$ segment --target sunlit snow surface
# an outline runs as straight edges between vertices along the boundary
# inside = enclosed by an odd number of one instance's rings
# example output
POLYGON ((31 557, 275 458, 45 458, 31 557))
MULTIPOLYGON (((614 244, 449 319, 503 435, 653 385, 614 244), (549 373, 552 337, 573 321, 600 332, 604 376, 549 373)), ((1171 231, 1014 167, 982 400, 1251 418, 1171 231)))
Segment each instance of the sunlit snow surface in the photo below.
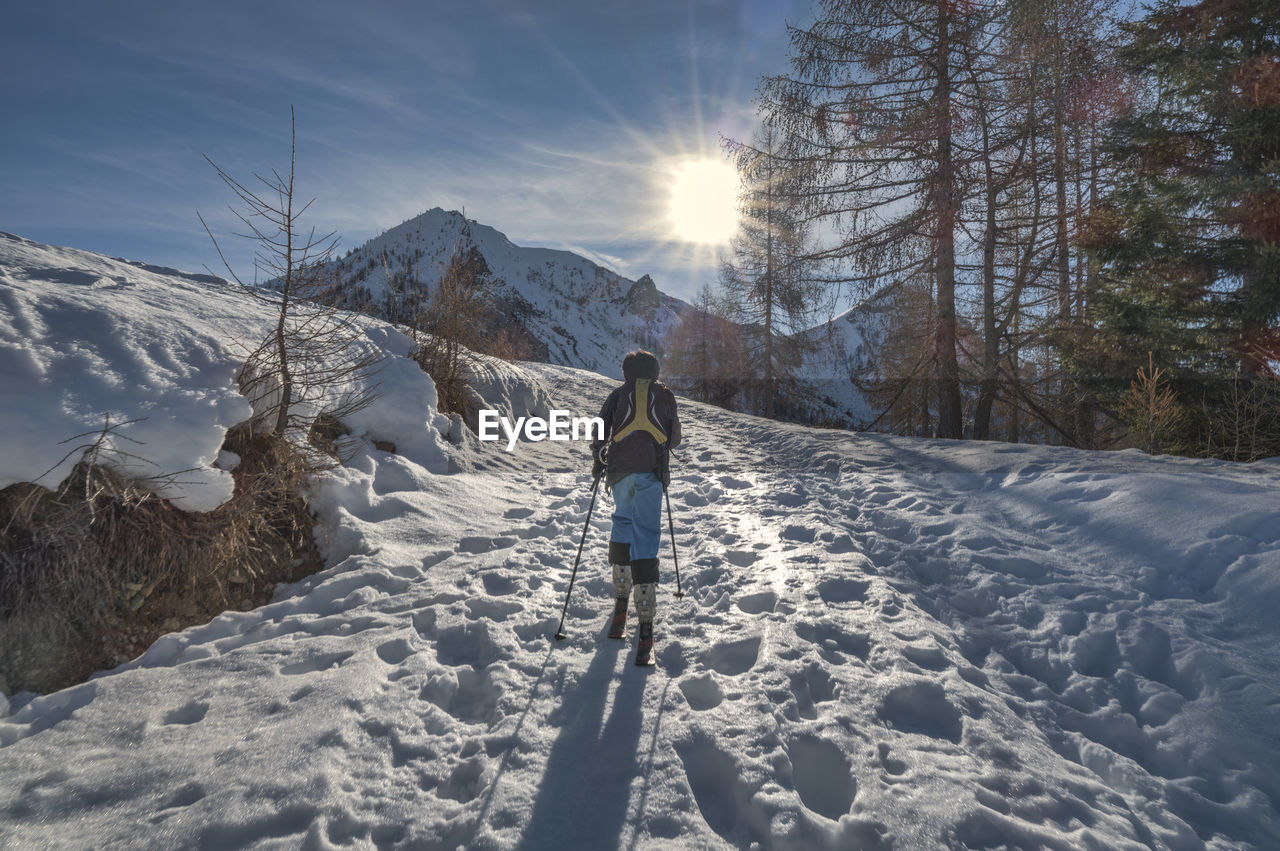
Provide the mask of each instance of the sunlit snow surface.
MULTIPOLYGON (((100 459, 139 478, 154 479, 154 488, 184 510, 211 511, 232 496, 231 475, 215 466, 227 428, 249 418, 252 408, 237 388, 236 377, 248 353, 258 347, 276 322, 275 307, 214 276, 187 274, 74 249, 43 245, 0 231, 0 431, 7 448, 0 456, 0 487, 29 480, 55 488, 109 423, 113 429, 103 442, 100 459)), ((379 384, 389 392, 347 423, 360 436, 394 442, 401 451, 433 470, 447 468, 438 435, 421 425, 436 420, 434 383, 404 357, 412 342, 383 323, 365 322, 365 336, 354 343, 368 349, 381 348, 393 355, 378 374, 357 375, 324 389, 335 400, 363 385, 379 384)))
MULTIPOLYGON (((1280 836, 1280 462, 1245 465, 1000 444, 957 443, 808 430, 681 403, 687 443, 675 464, 671 494, 684 598, 678 601, 669 540, 664 537, 656 670, 635 669, 631 645, 603 637, 611 590, 604 558, 611 501, 600 495, 560 644, 554 633, 590 500, 589 457, 581 444, 523 443, 512 453, 470 440, 451 448, 454 474, 367 447, 315 488, 329 570, 280 591, 272 604, 162 638, 137 661, 52 696, 15 695, 0 728, 0 846, 542 848, 681 847, 852 848, 1033 847, 1068 848, 1274 848, 1280 836)), ((583 414, 598 406, 612 382, 568 367, 527 366, 525 394, 583 414)))

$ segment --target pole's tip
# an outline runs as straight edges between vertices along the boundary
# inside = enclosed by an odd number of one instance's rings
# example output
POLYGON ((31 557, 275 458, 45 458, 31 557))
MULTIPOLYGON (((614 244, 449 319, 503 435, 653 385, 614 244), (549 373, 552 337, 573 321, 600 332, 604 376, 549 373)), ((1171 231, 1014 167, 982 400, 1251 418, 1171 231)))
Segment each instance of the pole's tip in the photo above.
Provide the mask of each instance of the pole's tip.
POLYGON ((562 631, 557 631, 554 635, 555 640, 562 641, 566 639, 567 635, 562 631))
POLYGON ((683 598, 685 594, 681 591, 677 591, 675 595, 676 598, 683 598))

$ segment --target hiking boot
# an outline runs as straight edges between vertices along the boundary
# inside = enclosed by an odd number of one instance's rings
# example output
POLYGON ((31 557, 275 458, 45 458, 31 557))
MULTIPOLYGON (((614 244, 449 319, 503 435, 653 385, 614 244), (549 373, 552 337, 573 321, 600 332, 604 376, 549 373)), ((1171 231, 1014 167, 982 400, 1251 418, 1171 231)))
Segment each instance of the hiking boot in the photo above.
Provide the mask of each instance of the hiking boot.
POLYGON ((653 623, 649 622, 641 622, 639 628, 639 637, 635 665, 641 667, 650 667, 655 665, 654 652, 653 623))
POLYGON ((616 599, 614 612, 611 617, 608 635, 608 639, 623 639, 627 638, 626 624, 629 602, 628 596, 621 596, 616 599))

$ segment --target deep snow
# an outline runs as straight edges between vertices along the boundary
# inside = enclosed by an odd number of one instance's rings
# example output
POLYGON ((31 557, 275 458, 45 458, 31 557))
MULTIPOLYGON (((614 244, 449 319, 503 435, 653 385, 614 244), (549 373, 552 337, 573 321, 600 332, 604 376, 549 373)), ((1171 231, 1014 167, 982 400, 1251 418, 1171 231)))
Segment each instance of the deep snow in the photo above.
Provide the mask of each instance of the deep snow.
MULTIPOLYGON (((1269 848, 1280 842, 1280 671, 1275 650, 1280 593, 1280 460, 1249 465, 1019 445, 933 441, 790 427, 683 401, 685 440, 670 487, 685 598, 677 600, 669 539, 664 541, 656 671, 634 669, 630 646, 604 639, 610 589, 604 557, 610 500, 597 502, 561 643, 552 641, 590 499, 588 451, 574 443, 480 444, 434 412, 434 388, 405 378, 387 383, 381 405, 416 405, 395 426, 446 455, 380 453, 357 433, 349 463, 317 483, 313 497, 329 567, 254 612, 232 613, 161 639, 139 659, 52 696, 15 695, 0 726, 0 846, 615 848, 619 847, 928 848, 932 847, 1269 848)), ((72 340, 91 310, 123 330, 142 276, 125 264, 74 311, 44 310, 13 281, 43 279, 33 255, 55 251, 65 272, 110 262, 90 254, 3 241, 5 324, 44 339, 72 340)), ((555 406, 592 414, 612 382, 565 366, 496 367, 488 392, 511 407, 555 406)), ((62 373, 70 389, 110 401, 145 397, 149 366, 115 370, 107 356, 62 373)), ((152 352, 194 397, 231 398, 229 358, 209 371, 184 367, 187 347, 152 352)), ((57 426, 58 384, 5 379, 5 411, 18 392, 29 416, 57 426)), ((230 352, 236 327, 183 319, 183 328, 212 340, 203 351, 230 352)), ((371 325, 370 339, 389 341, 392 371, 405 365, 400 337, 371 325)), ((182 299, 155 307, 156 328, 178 325, 182 299)), ((6 435, 5 470, 27 448, 6 435)))

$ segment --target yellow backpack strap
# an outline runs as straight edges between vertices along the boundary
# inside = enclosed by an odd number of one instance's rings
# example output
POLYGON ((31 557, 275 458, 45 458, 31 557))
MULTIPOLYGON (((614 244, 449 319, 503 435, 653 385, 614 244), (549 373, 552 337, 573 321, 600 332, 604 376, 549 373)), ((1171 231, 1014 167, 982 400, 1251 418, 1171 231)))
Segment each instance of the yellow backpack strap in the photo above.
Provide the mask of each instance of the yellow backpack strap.
POLYGON ((651 379, 636 379, 635 384, 635 408, 630 420, 614 434, 612 442, 616 443, 635 432, 645 432, 651 435, 659 445, 666 444, 667 436, 660 427, 651 421, 648 414, 648 401, 651 379))

